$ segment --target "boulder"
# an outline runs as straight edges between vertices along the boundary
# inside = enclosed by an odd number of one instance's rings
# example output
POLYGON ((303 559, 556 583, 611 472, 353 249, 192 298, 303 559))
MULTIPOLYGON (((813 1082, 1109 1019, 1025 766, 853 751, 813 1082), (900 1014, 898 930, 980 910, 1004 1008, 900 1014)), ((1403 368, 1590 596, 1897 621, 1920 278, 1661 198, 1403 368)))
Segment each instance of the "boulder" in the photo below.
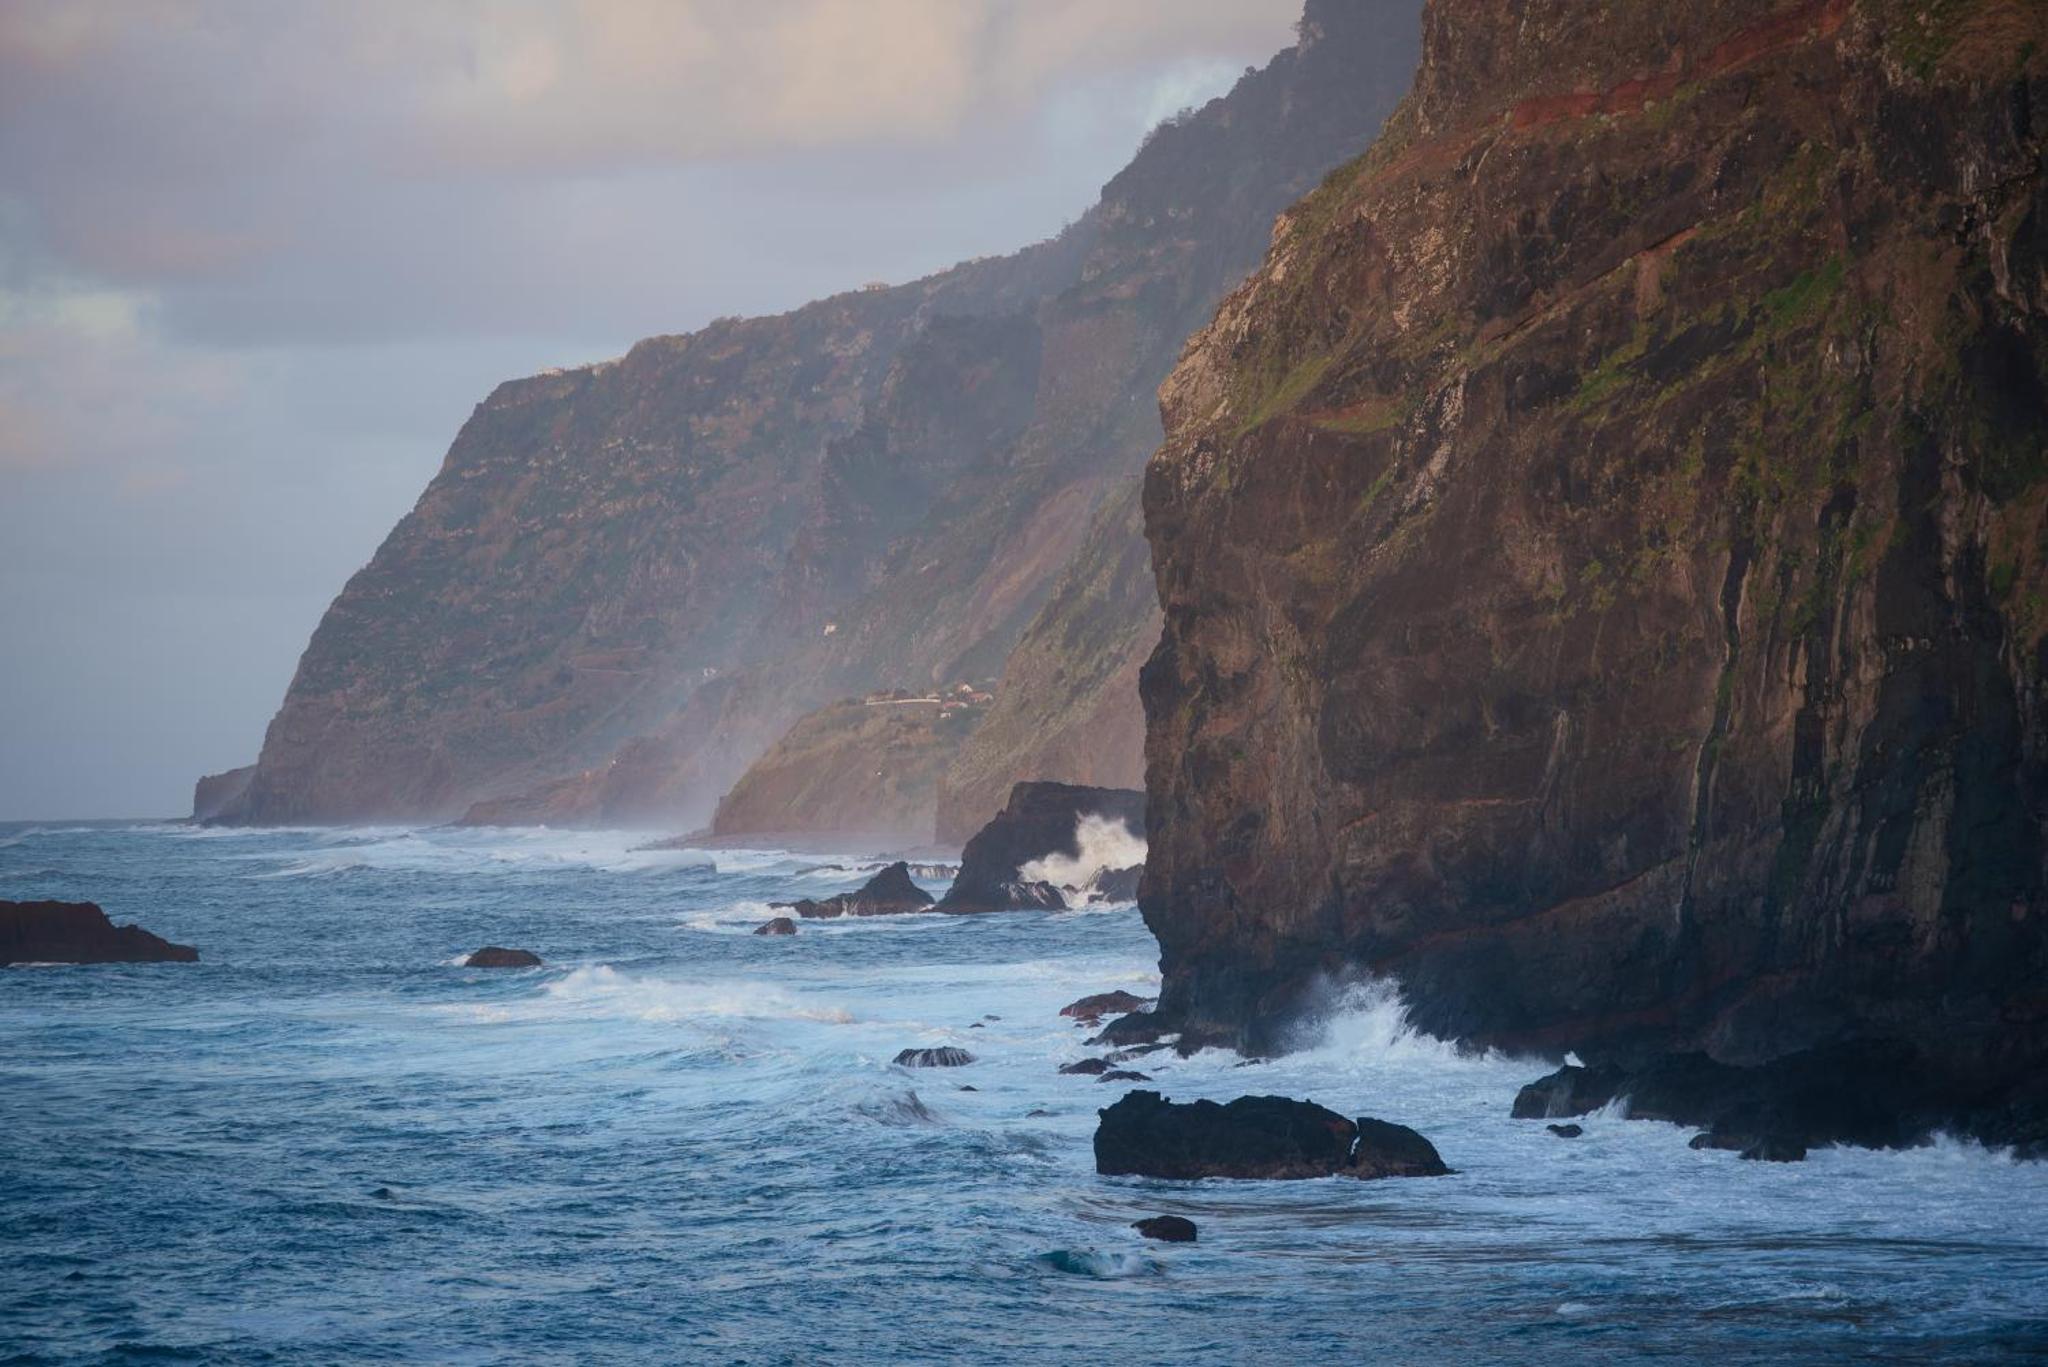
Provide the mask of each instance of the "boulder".
POLYGON ((1581 1137, 1584 1132, 1582 1127, 1576 1124, 1557 1124, 1553 1123, 1546 1127, 1548 1131, 1559 1138, 1570 1139, 1581 1137))
POLYGON ((1057 1071, 1063 1075, 1100 1075, 1109 1071, 1111 1066, 1109 1062, 1101 1058, 1086 1058, 1072 1063, 1062 1065, 1057 1071))
POLYGON ((1112 1069, 1101 1074, 1098 1078, 1098 1082, 1141 1082, 1151 1080, 1150 1076, 1139 1071, 1124 1069, 1112 1069))
POLYGON ((1579 1116, 1598 1109, 1612 1101, 1625 1076, 1619 1068, 1609 1067, 1595 1069, 1576 1065, 1566 1065, 1555 1072, 1522 1087, 1512 1103, 1511 1116, 1517 1119, 1538 1119, 1579 1116))
POLYGON ((934 904, 932 896, 916 885, 907 862, 898 861, 883 869, 856 891, 821 900, 801 899, 795 902, 771 904, 776 908, 794 910, 801 917, 809 919, 828 919, 843 916, 869 916, 911 914, 930 910, 934 904))
POLYGON ((799 933, 795 922, 791 917, 777 916, 764 923, 752 933, 757 936, 793 936, 799 933))
POLYGON ((1412 1129, 1368 1118, 1354 1121, 1313 1103, 1274 1096, 1243 1097, 1224 1105, 1205 1100, 1176 1105, 1154 1091, 1133 1091, 1102 1111, 1094 1140, 1097 1172, 1107 1175, 1133 1175, 1185 1180, 1202 1178, 1291 1179, 1336 1176, 1367 1178, 1444 1175, 1449 1171, 1429 1141, 1412 1129))
POLYGON ((976 1061, 976 1056, 964 1049, 951 1046, 916 1049, 907 1048, 899 1052, 893 1061, 896 1066, 921 1068, 930 1067, 952 1067, 968 1065, 976 1061))
POLYGON ((135 925, 114 926, 99 905, 88 903, 0 901, 0 965, 23 963, 64 963, 73 964, 175 962, 197 962, 199 955, 196 948, 167 941, 135 925))
POLYGON ((1144 831, 1144 795, 1140 792, 1045 782, 1016 783, 1003 810, 969 840, 961 855, 960 871, 939 907, 940 911, 962 914, 1024 909, 1062 909, 1067 903, 1056 887, 1024 876, 1024 866, 1055 855, 1072 859, 1082 854, 1077 836, 1082 817, 1091 815, 1122 822, 1133 834, 1144 831))
POLYGON ((525 968, 542 966, 543 961, 538 955, 523 949, 486 946, 472 953, 463 963, 466 968, 525 968))
POLYGON ((1084 997, 1062 1008, 1059 1014, 1063 1017, 1072 1018, 1083 1024, 1094 1025, 1105 1015, 1129 1013, 1151 1005, 1151 999, 1142 998, 1128 992, 1118 990, 1084 997))
POLYGON ((1145 1238, 1167 1242, 1188 1243, 1197 1242, 1198 1232, 1195 1223, 1183 1217, 1169 1215, 1149 1217, 1133 1222, 1132 1226, 1145 1238))

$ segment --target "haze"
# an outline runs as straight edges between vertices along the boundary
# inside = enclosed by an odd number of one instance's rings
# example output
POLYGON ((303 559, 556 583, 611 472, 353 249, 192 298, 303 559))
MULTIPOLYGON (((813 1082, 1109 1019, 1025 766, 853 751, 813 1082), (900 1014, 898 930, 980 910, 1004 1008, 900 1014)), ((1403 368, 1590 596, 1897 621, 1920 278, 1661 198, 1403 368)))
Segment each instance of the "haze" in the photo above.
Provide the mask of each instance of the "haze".
POLYGON ((197 774, 250 761, 320 611, 421 490, 468 410, 501 379, 616 354, 643 335, 690 330, 719 315, 773 312, 873 280, 898 281, 1050 235, 1083 210, 1154 122, 1207 98, 1288 42, 1295 0, 806 0, 460 4, 0 3, 0 642, 0 819, 181 814, 197 774))

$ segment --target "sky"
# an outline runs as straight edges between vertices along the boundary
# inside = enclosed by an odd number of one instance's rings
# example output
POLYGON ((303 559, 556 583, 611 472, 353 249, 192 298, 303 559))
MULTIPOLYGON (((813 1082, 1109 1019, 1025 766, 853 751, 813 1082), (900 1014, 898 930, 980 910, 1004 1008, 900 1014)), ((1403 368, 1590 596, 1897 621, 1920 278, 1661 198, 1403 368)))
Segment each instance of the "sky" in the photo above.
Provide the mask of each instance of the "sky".
POLYGON ((1050 236, 1083 211, 1154 123, 1215 94, 1288 43, 1299 0, 245 0, 0 0, 0 820, 182 815, 197 775, 250 762, 320 613, 427 484, 464 417, 502 379, 620 354, 639 336, 689 331, 720 315, 771 313, 874 280, 895 282, 1050 236))

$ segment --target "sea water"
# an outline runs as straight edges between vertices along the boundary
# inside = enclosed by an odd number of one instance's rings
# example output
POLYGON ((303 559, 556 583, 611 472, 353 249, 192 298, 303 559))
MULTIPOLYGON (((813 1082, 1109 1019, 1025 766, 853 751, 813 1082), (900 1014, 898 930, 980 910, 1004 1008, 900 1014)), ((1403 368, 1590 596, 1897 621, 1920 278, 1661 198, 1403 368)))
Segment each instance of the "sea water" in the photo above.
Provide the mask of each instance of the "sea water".
POLYGON ((1276 1093, 1416 1126, 1457 1172, 1432 1180, 1175 1183, 1095 1175, 1090 1142, 1098 1111, 1124 1088, 1055 1069, 1096 1052, 1058 1008, 1085 993, 1157 988, 1156 950, 1134 909, 807 922, 795 938, 754 937, 773 900, 846 891, 873 870, 774 851, 636 852, 637 836, 537 831, 217 830, 146 825, 0 828, 0 898, 86 900, 203 953, 198 965, 27 967, 0 972, 0 1362, 1271 1362, 2019 1360, 2048 1354, 2048 1168, 1954 1142, 1898 1153, 1821 1149, 1803 1164, 1769 1165, 1687 1148, 1687 1130, 1601 1113, 1572 1141, 1507 1116, 1513 1092, 1546 1062, 1466 1054, 1409 1032, 1389 991, 1355 990, 1299 1054, 1253 1066, 1220 1051, 1136 1062, 1173 1099, 1276 1093), (537 950, 542 970, 467 970, 460 958, 485 943, 537 950), (1148 1244, 1129 1223, 1166 1212, 1197 1221, 1198 1244, 1148 1244), (965 1047, 971 1066, 909 1071, 890 1062, 901 1048, 965 1047))

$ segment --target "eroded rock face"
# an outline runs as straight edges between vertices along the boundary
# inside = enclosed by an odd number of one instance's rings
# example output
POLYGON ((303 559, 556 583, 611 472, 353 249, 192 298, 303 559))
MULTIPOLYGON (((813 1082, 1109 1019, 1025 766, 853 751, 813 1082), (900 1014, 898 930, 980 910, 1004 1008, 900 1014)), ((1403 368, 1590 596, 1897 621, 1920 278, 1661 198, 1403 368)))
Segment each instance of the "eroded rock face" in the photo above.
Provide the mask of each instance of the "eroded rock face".
MULTIPOLYGON (((372 817, 489 822, 693 823, 792 723, 828 701, 872 689, 992 677, 1042 607, 1101 507, 1128 488, 1160 435, 1151 395, 1187 336, 1263 252, 1274 214, 1371 138, 1413 65, 1414 0, 1314 0, 1299 44, 1199 111, 1156 132, 1074 226, 1053 241, 899 286, 837 295, 775 318, 723 319, 691 335, 644 340, 617 360, 500 385, 470 416, 433 483, 325 614, 266 737, 254 781, 222 815, 245 821, 346 821, 372 817)), ((1034 724, 1006 752, 1018 766, 1067 752, 1034 724)), ((1023 766, 980 788, 992 805, 1023 766)), ((1070 665, 1093 672, 1094 653, 1077 649, 1070 665)))
POLYGON ((216 774, 203 776, 195 785, 191 817, 193 821, 204 823, 212 820, 240 800, 255 772, 255 765, 249 765, 216 774))
POLYGON ((1138 792, 1047 782, 1016 783, 1003 810, 974 836, 963 849, 959 874, 939 905, 942 911, 965 913, 1025 909, 1061 909, 1066 903, 1059 890, 1041 879, 1032 879, 1030 866, 1057 856, 1071 860, 1083 854, 1078 835, 1084 817, 1097 817, 1116 822, 1133 832, 1143 830, 1144 795, 1138 792))
POLYGON ((0 965, 27 963, 101 964, 105 963, 197 962, 199 955, 195 947, 173 944, 135 925, 115 926, 96 903, 34 902, 0 901, 0 965))
POLYGON ((1450 1036, 1627 1062, 1691 1050, 1734 1065, 1874 1037, 1991 1090, 2036 1070, 2048 1048, 2048 899, 2044 899, 2044 511, 2048 511, 2048 262, 2040 110, 2048 107, 2048 10, 1990 0, 1926 9, 1882 0, 1720 0, 1679 6, 1432 0, 1416 91, 1376 148, 1291 211, 1264 269, 1227 301, 1161 392, 1170 436, 1148 469, 1145 510, 1166 622, 1145 679, 1151 855, 1142 907, 1161 944, 1167 1021, 1258 1045, 1321 973, 1362 967, 1400 980, 1419 1025, 1450 1036))
POLYGON ((1154 1091, 1133 1091, 1102 1111, 1094 1142, 1098 1172, 1107 1175, 1136 1175, 1186 1180, 1208 1177, 1287 1179, 1339 1176, 1366 1178, 1443 1175, 1449 1171, 1431 1144, 1410 1128, 1370 1119, 1351 1120, 1312 1103, 1271 1096, 1240 1098, 1224 1105, 1205 1100, 1184 1104, 1171 1103, 1154 1091))

